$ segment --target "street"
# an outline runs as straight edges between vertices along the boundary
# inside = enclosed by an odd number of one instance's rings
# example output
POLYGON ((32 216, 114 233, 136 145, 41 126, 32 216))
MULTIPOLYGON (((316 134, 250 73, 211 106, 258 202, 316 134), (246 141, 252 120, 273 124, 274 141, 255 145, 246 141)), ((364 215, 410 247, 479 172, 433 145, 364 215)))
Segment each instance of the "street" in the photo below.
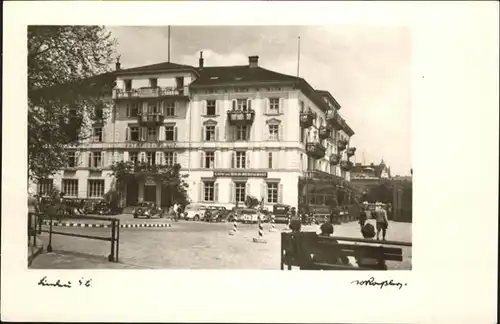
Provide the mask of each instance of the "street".
MULTIPOLYGON (((84 268, 129 268, 170 269, 263 269, 278 270, 280 259, 280 233, 285 224, 276 224, 277 232, 269 232, 270 224, 264 224, 264 237, 268 242, 264 244, 253 243, 252 238, 258 237, 257 225, 239 224, 236 235, 228 235, 234 223, 212 223, 185 221, 181 220, 169 228, 120 228, 120 237, 119 264, 108 262, 106 258, 110 251, 110 242, 57 235, 53 235, 52 241, 53 253, 45 253, 35 259, 30 268, 57 268, 61 269, 84 268)), ((391 222, 387 238, 391 240, 411 242, 411 224, 391 222)), ((54 231, 68 232, 99 236, 110 236, 110 228, 90 228, 58 227, 54 226, 54 231)), ((355 222, 336 225, 334 236, 360 237, 359 225, 355 222)), ((398 269, 407 270, 411 269, 411 247, 403 247, 404 258, 403 262, 388 262, 389 269, 398 269)), ((320 226, 305 226, 302 231, 317 231, 320 226)), ((165 220, 136 220, 143 222, 165 222, 165 220)), ((44 233, 41 238, 47 244, 48 234, 44 233)))

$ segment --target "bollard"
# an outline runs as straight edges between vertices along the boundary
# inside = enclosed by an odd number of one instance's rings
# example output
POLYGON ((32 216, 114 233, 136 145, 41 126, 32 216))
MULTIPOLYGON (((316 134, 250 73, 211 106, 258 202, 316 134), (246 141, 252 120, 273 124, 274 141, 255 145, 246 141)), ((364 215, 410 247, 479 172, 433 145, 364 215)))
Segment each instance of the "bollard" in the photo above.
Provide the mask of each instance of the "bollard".
POLYGON ((269 230, 270 232, 274 232, 276 231, 275 224, 274 216, 272 216, 270 221, 271 225, 271 228, 269 230))
POLYGON ((233 229, 229 231, 229 235, 235 235, 238 230, 237 229, 237 222, 235 219, 233 222, 233 229))
POLYGON ((267 242, 263 237, 263 227, 260 215, 259 214, 258 225, 258 236, 257 238, 253 238, 253 242, 256 243, 267 243, 267 242))

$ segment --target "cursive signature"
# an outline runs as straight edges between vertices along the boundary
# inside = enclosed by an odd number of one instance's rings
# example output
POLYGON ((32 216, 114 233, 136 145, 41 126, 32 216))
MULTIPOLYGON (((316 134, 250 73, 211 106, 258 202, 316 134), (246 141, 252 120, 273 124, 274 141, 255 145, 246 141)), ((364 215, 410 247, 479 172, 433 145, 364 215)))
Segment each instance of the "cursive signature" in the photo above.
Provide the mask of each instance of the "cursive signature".
MULTIPOLYGON (((58 280, 54 282, 50 282, 47 280, 47 276, 45 276, 39 280, 38 284, 39 286, 50 287, 68 288, 72 288, 73 286, 72 282, 70 281, 62 282, 61 279, 56 279, 58 280)), ((85 280, 84 278, 81 278, 75 286, 78 286, 91 287, 91 283, 92 279, 85 280)))
POLYGON ((388 286, 395 286, 401 289, 402 287, 407 285, 407 283, 402 284, 404 283, 394 282, 392 279, 388 281, 386 280, 379 282, 375 281, 374 277, 369 278, 371 279, 365 280, 355 280, 350 283, 352 284, 356 284, 360 286, 380 286, 380 290, 381 289, 388 286))

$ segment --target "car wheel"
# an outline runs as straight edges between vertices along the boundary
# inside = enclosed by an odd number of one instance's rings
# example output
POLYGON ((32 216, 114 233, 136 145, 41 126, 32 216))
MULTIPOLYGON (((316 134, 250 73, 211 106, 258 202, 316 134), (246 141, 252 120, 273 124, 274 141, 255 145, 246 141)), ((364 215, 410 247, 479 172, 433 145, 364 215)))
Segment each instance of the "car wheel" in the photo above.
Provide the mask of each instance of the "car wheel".
POLYGON ((193 219, 193 221, 199 221, 200 219, 199 215, 195 215, 193 219))

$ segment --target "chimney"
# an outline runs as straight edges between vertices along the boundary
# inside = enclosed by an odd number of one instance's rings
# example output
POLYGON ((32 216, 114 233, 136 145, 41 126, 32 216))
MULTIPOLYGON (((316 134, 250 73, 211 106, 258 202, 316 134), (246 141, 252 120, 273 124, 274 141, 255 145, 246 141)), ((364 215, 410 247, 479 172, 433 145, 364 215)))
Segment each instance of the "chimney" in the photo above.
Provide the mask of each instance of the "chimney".
POLYGON ((199 68, 203 68, 204 66, 203 51, 200 51, 199 66, 199 68))
POLYGON ((258 62, 259 56, 249 56, 249 67, 252 68, 258 67, 258 62))
POLYGON ((119 61, 120 60, 120 56, 118 56, 116 60, 115 66, 116 70, 117 71, 121 69, 121 65, 119 61))

